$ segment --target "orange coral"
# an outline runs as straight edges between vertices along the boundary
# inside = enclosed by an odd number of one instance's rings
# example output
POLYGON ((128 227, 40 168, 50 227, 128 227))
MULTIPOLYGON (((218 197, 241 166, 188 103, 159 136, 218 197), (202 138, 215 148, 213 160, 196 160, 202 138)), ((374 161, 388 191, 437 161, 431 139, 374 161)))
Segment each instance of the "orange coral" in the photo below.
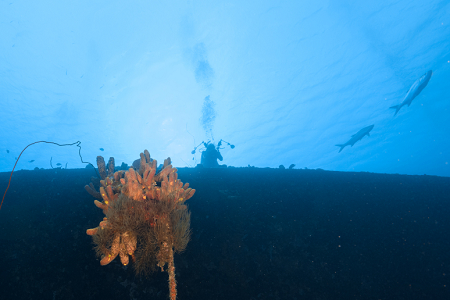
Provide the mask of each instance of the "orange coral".
POLYGON ((95 199, 94 203, 97 207, 101 208, 106 216, 97 228, 87 229, 87 234, 93 236, 97 251, 101 256, 100 265, 107 265, 119 255, 122 265, 128 265, 130 256, 136 261, 135 268, 138 273, 155 266, 147 265, 152 261, 156 261, 158 266, 163 270, 166 265, 169 276, 170 299, 175 300, 176 296, 175 266, 173 260, 174 252, 182 252, 188 243, 190 235, 190 214, 183 203, 194 195, 195 189, 189 188, 189 183, 183 184, 178 178, 177 169, 172 167, 170 158, 166 159, 160 172, 156 175, 157 161, 150 158, 150 153, 146 150, 141 155, 139 170, 131 168, 125 172, 119 171, 114 173, 114 159, 109 160, 107 173, 103 157, 98 157, 99 171, 102 178, 99 196, 92 185, 85 187, 88 192, 95 197, 101 196, 102 202, 95 199), (135 254, 138 249, 138 238, 142 249, 136 259, 135 254))

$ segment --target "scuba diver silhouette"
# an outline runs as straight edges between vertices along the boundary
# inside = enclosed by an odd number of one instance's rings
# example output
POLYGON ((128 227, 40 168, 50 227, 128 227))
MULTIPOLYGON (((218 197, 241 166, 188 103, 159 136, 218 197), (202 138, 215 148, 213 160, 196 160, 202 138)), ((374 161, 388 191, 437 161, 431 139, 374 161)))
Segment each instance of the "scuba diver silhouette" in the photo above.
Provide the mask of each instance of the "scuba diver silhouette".
POLYGON ((235 146, 225 141, 221 140, 220 140, 216 148, 213 143, 209 141, 200 143, 200 144, 190 153, 195 154, 197 148, 202 145, 206 148, 201 154, 201 165, 204 167, 209 168, 222 167, 226 167, 226 165, 219 165, 217 160, 223 161, 223 158, 220 152, 221 147, 222 145, 222 141, 227 144, 232 148, 230 149, 234 149, 235 146))
POLYGON ((207 144, 209 145, 205 145, 206 149, 206 150, 202 152, 201 157, 201 164, 205 167, 209 168, 214 167, 219 167, 218 161, 217 160, 223 161, 223 157, 220 153, 219 148, 215 149, 214 144, 207 144))

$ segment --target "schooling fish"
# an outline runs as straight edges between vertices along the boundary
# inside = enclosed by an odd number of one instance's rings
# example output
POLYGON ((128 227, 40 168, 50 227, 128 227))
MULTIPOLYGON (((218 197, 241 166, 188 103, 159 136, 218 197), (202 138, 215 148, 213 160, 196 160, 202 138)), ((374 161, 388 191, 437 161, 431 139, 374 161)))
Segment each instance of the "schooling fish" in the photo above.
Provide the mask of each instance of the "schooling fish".
POLYGON ((61 163, 58 163, 55 165, 60 166, 61 166, 61 163))
POLYGON ((104 149, 103 148, 99 148, 99 150, 104 151, 104 149))
POLYGON ((9 150, 6 150, 7 153, 10 153, 9 150))

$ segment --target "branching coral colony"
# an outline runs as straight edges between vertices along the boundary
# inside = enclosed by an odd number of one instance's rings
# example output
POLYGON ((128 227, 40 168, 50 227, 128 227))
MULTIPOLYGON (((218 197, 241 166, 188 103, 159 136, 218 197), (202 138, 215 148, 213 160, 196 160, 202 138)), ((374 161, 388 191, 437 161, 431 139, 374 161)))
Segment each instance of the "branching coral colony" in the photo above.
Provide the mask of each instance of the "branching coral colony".
POLYGON ((121 171, 114 172, 114 158, 110 158, 107 170, 103 157, 97 156, 97 163, 101 181, 97 178, 91 178, 91 184, 85 186, 86 191, 94 197, 102 201, 94 200, 95 205, 103 210, 105 216, 97 228, 87 229, 87 234, 93 237, 96 253, 101 259, 100 264, 103 266, 108 264, 119 255, 122 265, 128 265, 130 255, 134 265, 136 274, 147 274, 158 267, 169 272, 169 281, 170 299, 175 300, 177 294, 175 277, 174 254, 182 252, 185 248, 190 238, 190 214, 184 202, 194 195, 195 189, 189 188, 188 182, 184 185, 177 177, 177 168, 172 168, 170 158, 166 159, 160 172, 156 174, 157 162, 151 158, 149 153, 146 149, 140 156, 140 167, 138 171, 131 168, 127 172, 121 171), (100 186, 100 192, 95 190, 95 185, 100 186))

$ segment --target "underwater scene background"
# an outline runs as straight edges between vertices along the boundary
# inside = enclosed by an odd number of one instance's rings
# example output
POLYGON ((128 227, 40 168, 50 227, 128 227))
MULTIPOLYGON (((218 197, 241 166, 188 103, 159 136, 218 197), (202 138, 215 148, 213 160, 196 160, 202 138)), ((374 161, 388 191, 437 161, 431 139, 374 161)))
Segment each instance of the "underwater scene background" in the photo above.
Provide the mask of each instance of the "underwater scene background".
MULTIPOLYGON (((172 1, 168 2, 148 1, 15 1, 0 1, 0 49, 1 130, 0 171, 10 171, 22 149, 35 140, 46 140, 62 144, 82 141, 84 160, 94 162, 97 154, 130 164, 144 148, 160 159, 170 157, 176 167, 194 167, 200 162, 201 151, 193 151, 202 141, 217 144, 222 140, 236 146, 232 149, 223 143, 223 164, 235 166, 275 167, 295 165, 300 168, 422 175, 450 176, 449 133, 450 27, 450 3, 446 0, 416 1, 328 1, 172 1)), ((84 168, 74 148, 61 148, 40 144, 28 149, 18 164, 18 169, 50 168, 50 160, 71 168, 84 168)))
POLYGON ((1 1, 0 6, 0 191, 0 299, 416 299, 449 299, 450 229, 450 91, 450 0, 309 1, 84 1, 1 1))

